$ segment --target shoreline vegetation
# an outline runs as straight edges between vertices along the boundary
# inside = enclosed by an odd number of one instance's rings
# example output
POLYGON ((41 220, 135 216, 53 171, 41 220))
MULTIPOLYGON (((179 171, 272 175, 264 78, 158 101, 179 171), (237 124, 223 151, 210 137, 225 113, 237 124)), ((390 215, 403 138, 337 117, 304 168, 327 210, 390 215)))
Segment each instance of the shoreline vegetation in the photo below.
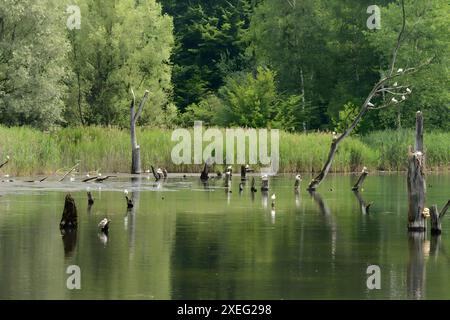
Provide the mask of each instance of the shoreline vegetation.
MULTIPOLYGON (((131 153, 130 134, 128 129, 97 127, 68 127, 46 132, 27 127, 9 127, 0 126, 0 161, 10 155, 11 161, 0 170, 0 175, 24 176, 60 174, 79 161, 79 174, 95 171, 116 173, 129 173, 131 168, 131 153)), ((414 135, 412 129, 376 131, 363 136, 354 135, 347 138, 339 149, 331 169, 331 173, 346 173, 359 171, 365 166, 371 171, 406 171, 408 146, 413 144, 414 135)), ((320 171, 328 152, 332 137, 331 133, 317 132, 304 134, 300 133, 289 133, 280 131, 280 160, 279 173, 311 173, 320 171)), ((151 165, 155 167, 164 167, 171 173, 200 173, 202 165, 174 164, 171 159, 171 150, 179 141, 171 141, 172 130, 165 130, 153 128, 138 128, 137 135, 141 150, 142 171, 149 170, 151 165)), ((448 170, 450 166, 450 132, 426 131, 424 136, 425 140, 426 168, 433 171, 448 170)), ((214 171, 223 171, 224 165, 215 165, 214 171)), ((209 144, 205 142, 204 147, 209 144)))

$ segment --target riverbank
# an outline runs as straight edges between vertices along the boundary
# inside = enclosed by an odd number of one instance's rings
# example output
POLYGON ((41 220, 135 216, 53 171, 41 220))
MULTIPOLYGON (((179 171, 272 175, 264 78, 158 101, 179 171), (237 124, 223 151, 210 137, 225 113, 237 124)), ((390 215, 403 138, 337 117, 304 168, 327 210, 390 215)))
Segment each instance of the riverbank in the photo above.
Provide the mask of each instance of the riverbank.
MULTIPOLYGON (((80 172, 99 170, 103 172, 130 172, 131 154, 129 131, 116 128, 88 127, 63 128, 52 132, 45 132, 25 127, 6 128, 0 126, 0 163, 10 155, 11 161, 0 170, 1 175, 7 174, 14 176, 26 176, 61 173, 78 162, 80 172)), ((365 165, 369 170, 398 171, 406 170, 406 158, 408 146, 413 143, 413 132, 408 129, 398 131, 380 131, 371 133, 365 136, 351 136, 343 142, 333 163, 332 172, 347 172, 358 171, 365 165)), ((319 171, 328 153, 332 135, 323 133, 296 134, 280 132, 280 173, 297 172, 315 172, 319 171)), ((171 141, 172 130, 150 129, 139 129, 137 134, 141 150, 142 169, 147 170, 151 165, 165 167, 170 172, 199 172, 199 165, 175 165, 171 159, 171 150, 178 143, 171 141)), ((425 132, 425 142, 427 161, 427 168, 433 170, 448 170, 450 165, 450 133, 438 132, 425 132)), ((217 166, 218 171, 222 168, 217 166)))

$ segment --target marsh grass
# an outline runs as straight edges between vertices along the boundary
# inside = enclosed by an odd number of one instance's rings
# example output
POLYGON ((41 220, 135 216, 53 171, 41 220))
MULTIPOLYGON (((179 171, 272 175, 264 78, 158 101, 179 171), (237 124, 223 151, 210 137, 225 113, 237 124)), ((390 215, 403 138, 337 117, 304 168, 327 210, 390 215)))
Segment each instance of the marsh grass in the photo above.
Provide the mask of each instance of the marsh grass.
MULTIPOLYGON (((24 176, 60 173, 69 168, 79 161, 80 165, 79 170, 83 173, 90 171, 129 173, 131 157, 129 131, 116 128, 92 127, 72 127, 50 132, 45 132, 25 127, 6 128, 0 126, 0 161, 4 160, 7 154, 12 159, 0 172, 16 176, 24 176)), ((408 146, 413 144, 414 131, 408 130, 384 131, 374 132, 364 137, 352 136, 343 141, 333 163, 332 172, 346 172, 359 171, 364 165, 373 170, 393 171, 406 169, 406 157, 408 146)), ((280 132, 280 173, 297 172, 318 172, 326 159, 331 141, 330 134, 321 133, 299 134, 280 132)), ((165 167, 171 172, 199 172, 201 165, 174 165, 171 159, 171 150, 178 143, 171 140, 172 131, 155 129, 138 128, 138 141, 141 147, 142 170, 150 169, 150 165, 165 167)), ((450 133, 436 132, 425 132, 425 143, 428 169, 448 169, 450 162, 450 133)), ((213 170, 223 170, 224 166, 218 165, 213 170)), ((209 142, 203 142, 205 147, 209 142)), ((235 171, 239 171, 236 165, 235 171)))

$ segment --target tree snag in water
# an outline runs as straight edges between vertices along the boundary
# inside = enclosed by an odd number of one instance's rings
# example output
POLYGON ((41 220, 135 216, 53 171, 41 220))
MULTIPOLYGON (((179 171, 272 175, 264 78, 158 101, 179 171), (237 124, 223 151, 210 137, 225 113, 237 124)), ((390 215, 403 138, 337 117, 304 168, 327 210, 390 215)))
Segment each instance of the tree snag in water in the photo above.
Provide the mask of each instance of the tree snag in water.
POLYGON ((65 203, 61 221, 60 224, 60 229, 73 229, 77 228, 77 210, 76 206, 75 201, 70 194, 67 194, 65 198, 65 203))
POLYGON ((409 147, 408 162, 408 168, 407 181, 409 206, 408 213, 408 230, 422 232, 426 230, 426 220, 423 214, 425 207, 425 157, 423 149, 423 115, 419 110, 416 115, 416 131, 415 150, 413 151, 409 147))
POLYGON ((353 186, 352 191, 359 191, 360 187, 361 188, 364 181, 368 174, 368 171, 366 167, 364 167, 360 176, 357 181, 355 185, 353 186))

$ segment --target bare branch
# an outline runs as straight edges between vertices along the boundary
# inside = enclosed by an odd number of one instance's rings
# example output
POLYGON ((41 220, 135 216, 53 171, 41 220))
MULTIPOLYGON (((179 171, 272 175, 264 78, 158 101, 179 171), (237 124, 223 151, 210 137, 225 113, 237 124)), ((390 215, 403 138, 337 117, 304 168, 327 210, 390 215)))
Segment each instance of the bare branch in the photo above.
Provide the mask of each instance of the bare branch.
POLYGON ((136 115, 134 117, 134 121, 136 122, 140 116, 142 112, 144 106, 148 98, 149 92, 147 89, 144 94, 144 96, 140 103, 138 110, 136 113, 136 115))
POLYGON ((401 30, 398 36, 397 41, 393 54, 390 71, 389 75, 391 76, 393 74, 397 57, 398 51, 401 45, 403 33, 404 33, 406 24, 406 16, 405 11, 404 0, 401 0, 402 16, 402 25, 401 30))
POLYGON ((132 100, 131 104, 130 109, 134 108, 136 99, 135 94, 133 89, 131 88, 132 100))

